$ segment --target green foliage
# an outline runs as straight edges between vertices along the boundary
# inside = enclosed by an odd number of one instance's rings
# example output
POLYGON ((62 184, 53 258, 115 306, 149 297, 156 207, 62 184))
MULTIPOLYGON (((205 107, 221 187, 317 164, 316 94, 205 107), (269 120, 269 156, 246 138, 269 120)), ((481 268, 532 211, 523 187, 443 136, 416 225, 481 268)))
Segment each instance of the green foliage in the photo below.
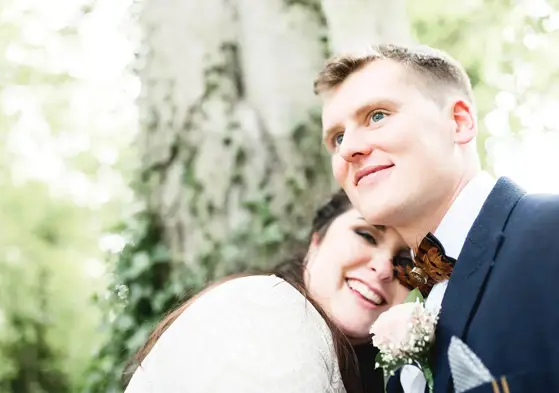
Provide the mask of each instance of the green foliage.
MULTIPOLYGON (((111 126, 88 121, 93 112, 95 120, 102 122, 106 114, 98 105, 103 87, 96 85, 94 91, 88 93, 88 84, 77 78, 72 57, 82 13, 72 13, 71 7, 52 12, 53 5, 38 1, 21 2, 13 0, 5 0, 0 10, 0 182, 0 220, 2 227, 0 244, 0 393, 72 393, 78 391, 91 358, 91 353, 102 340, 102 333, 98 329, 101 311, 90 298, 107 284, 100 278, 104 266, 100 259, 99 239, 118 204, 99 202, 95 197, 106 178, 110 178, 114 194, 120 191, 112 165, 102 162, 99 152, 118 145, 115 137, 102 138, 100 130, 112 132, 111 126), (84 95, 88 100, 86 109, 80 105, 84 95)), ((113 114, 111 121, 120 132, 125 131, 120 118, 113 114)), ((78 0, 73 6, 79 8, 82 4, 78 0)))
POLYGON ((107 331, 108 339, 95 356, 96 361, 90 365, 82 391, 86 393, 103 392, 122 392, 123 373, 137 351, 147 339, 150 333, 165 313, 178 305, 180 300, 187 297, 205 284, 200 277, 189 273, 185 266, 178 264, 173 260, 164 243, 162 226, 156 216, 143 209, 124 222, 118 231, 122 231, 128 239, 128 243, 115 261, 114 278, 107 297, 99 302, 106 312, 103 326, 107 331))
POLYGON ((447 2, 440 0, 408 1, 408 9, 416 41, 446 50, 464 65, 472 81, 479 111, 479 123, 481 134, 478 138, 478 149, 482 156, 483 166, 490 170, 492 165, 490 146, 506 141, 512 134, 519 138, 528 128, 531 132, 546 131, 555 126, 542 119, 545 115, 545 103, 552 103, 559 99, 559 87, 552 83, 559 75, 559 59, 550 55, 559 42, 559 32, 557 24, 557 13, 552 10, 551 2, 515 2, 507 0, 494 1, 470 0, 461 2, 449 7, 447 2), (496 124, 486 122, 489 113, 497 114, 505 120, 496 124))
POLYGON ((95 325, 100 312, 93 308, 89 298, 96 285, 84 275, 83 265, 75 262, 81 260, 91 247, 85 233, 81 230, 87 219, 84 210, 67 202, 50 199, 47 186, 39 183, 27 183, 17 187, 5 187, 0 197, 0 218, 4 228, 0 242, 0 352, 0 392, 71 392, 89 360, 87 346, 98 341, 95 325))
POLYGON ((418 301, 421 303, 425 303, 425 300, 419 289, 415 288, 414 290, 410 291, 402 303, 412 303, 418 301))

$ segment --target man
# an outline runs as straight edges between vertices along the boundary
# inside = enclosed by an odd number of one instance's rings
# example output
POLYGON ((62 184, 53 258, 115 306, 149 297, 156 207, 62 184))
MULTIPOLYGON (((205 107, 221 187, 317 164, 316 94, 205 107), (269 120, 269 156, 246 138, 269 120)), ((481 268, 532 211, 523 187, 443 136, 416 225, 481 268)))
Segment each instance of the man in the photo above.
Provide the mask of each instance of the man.
MULTIPOLYGON (((430 364, 435 380, 435 392, 447 392, 453 388, 447 352, 451 337, 456 336, 464 341, 496 378, 470 392, 518 392, 559 391, 559 293, 556 283, 559 277, 559 197, 527 195, 508 178, 494 180, 481 170, 475 144, 477 129, 475 104, 468 76, 458 63, 443 53, 426 47, 418 48, 381 45, 360 56, 344 56, 330 60, 315 81, 315 90, 323 99, 324 142, 330 151, 334 176, 367 221, 375 224, 394 227, 415 252, 414 267, 397 266, 397 277, 406 284, 420 287, 428 295, 426 307, 441 310, 430 364)), ((425 380, 416 368, 407 365, 389 384, 389 391, 424 392, 425 380)))

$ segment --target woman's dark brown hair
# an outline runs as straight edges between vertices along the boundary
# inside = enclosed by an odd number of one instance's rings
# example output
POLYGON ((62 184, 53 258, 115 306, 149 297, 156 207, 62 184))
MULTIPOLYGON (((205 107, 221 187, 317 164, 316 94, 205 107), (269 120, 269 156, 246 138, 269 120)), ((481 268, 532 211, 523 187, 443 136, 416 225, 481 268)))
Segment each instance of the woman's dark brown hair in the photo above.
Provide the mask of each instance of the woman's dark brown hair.
MULTIPOLYGON (((342 379, 348 393, 362 393, 362 387, 359 375, 359 370, 354 351, 349 341, 318 304, 313 300, 304 284, 304 273, 306 261, 306 248, 269 271, 258 274, 273 274, 285 280, 298 290, 319 312, 331 330, 334 344, 342 379)), ((308 238, 308 244, 314 235, 318 236, 318 240, 321 241, 332 223, 337 217, 351 209, 352 205, 343 190, 339 190, 323 205, 316 211, 308 238)), ((158 324, 144 345, 136 354, 132 360, 132 366, 140 365, 157 341, 170 325, 198 298, 211 289, 227 281, 235 278, 250 275, 248 274, 240 274, 226 277, 213 283, 172 311, 158 324)), ((125 374, 129 375, 134 371, 127 367, 125 374)))

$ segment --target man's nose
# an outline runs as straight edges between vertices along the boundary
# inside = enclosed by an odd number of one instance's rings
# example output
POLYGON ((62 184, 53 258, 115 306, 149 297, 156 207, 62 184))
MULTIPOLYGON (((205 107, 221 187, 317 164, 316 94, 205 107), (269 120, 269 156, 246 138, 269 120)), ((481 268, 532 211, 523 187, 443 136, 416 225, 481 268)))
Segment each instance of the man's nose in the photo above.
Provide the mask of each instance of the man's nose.
POLYGON ((353 130, 345 132, 342 142, 340 146, 340 154, 343 159, 348 162, 354 162, 362 158, 371 154, 373 149, 369 143, 363 137, 358 129, 353 130))

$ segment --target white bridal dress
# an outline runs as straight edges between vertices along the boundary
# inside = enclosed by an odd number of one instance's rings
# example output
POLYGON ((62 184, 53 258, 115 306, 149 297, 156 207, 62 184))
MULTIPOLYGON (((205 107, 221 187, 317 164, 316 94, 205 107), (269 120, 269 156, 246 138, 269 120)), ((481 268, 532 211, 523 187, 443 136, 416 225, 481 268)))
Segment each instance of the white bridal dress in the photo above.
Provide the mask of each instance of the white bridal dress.
POLYGON ((333 344, 331 332, 318 312, 295 288, 280 278, 273 276, 249 276, 228 281, 210 290, 194 302, 164 333, 132 377, 125 393, 345 393, 333 344))

